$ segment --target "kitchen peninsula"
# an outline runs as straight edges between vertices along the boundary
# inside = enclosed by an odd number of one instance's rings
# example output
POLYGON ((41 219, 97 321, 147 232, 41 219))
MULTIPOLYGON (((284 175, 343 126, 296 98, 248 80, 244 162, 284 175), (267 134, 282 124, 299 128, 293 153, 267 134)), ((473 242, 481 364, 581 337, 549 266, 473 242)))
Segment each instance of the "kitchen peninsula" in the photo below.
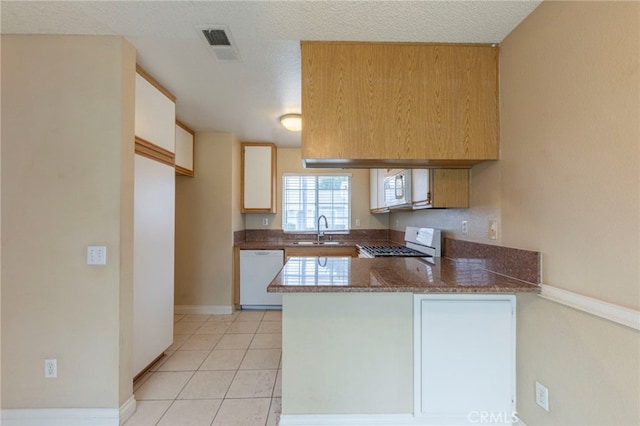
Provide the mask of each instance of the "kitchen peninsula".
MULTIPOLYGON (((499 411, 510 417, 515 404, 515 293, 540 292, 537 282, 530 282, 488 270, 496 265, 495 259, 478 257, 458 258, 388 258, 366 259, 343 257, 291 257, 267 290, 283 293, 283 392, 281 425, 298 425, 313 421, 323 424, 461 424, 470 409, 499 411)), ((449 248, 459 249, 450 241, 449 248)))

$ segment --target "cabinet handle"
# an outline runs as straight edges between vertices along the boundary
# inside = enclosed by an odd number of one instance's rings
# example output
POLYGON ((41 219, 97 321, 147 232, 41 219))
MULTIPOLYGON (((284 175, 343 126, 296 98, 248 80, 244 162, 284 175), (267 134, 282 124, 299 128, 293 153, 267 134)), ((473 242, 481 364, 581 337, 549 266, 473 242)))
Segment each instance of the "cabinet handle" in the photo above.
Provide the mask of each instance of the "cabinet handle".
POLYGON ((404 189, 403 176, 398 174, 395 178, 395 195, 396 199, 400 199, 403 198, 404 194, 404 189))

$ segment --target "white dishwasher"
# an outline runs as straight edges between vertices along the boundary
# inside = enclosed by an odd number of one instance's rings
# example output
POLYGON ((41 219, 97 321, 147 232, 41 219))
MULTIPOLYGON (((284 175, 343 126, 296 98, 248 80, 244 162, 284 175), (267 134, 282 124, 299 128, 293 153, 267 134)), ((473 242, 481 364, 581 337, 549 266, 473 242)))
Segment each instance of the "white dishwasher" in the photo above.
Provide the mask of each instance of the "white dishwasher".
POLYGON ((281 308, 282 302, 282 293, 267 293, 267 288, 270 283, 281 270, 284 263, 284 250, 240 250, 240 303, 243 309, 268 309, 281 308))

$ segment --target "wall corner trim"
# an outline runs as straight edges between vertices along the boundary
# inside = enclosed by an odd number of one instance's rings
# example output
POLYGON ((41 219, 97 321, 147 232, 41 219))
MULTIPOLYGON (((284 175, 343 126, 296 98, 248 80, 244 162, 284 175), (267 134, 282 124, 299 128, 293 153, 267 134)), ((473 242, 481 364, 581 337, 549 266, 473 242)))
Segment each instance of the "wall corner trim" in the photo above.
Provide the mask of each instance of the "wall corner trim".
POLYGON ((640 311, 632 309, 568 291, 560 288, 543 284, 541 286, 542 290, 539 296, 545 299, 606 319, 631 328, 640 331, 640 311))

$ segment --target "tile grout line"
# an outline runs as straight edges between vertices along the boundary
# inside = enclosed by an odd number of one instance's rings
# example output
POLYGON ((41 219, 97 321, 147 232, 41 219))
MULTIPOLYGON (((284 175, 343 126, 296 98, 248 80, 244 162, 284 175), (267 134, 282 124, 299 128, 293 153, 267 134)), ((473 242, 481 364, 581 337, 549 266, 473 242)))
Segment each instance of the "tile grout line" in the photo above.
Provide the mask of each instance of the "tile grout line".
MULTIPOLYGON (((177 393, 175 397, 171 402, 167 408, 163 413, 158 419, 154 426, 158 426, 162 420, 167 414, 174 405, 180 395, 191 380, 194 376, 197 369, 192 372, 191 375, 185 383, 177 393)), ((175 350, 171 356, 176 353, 179 349, 181 347, 191 338, 189 337, 175 350)), ((195 331, 199 330, 202 325, 201 325, 190 335, 191 337, 195 335, 195 331)), ((169 360, 167 359, 165 363, 169 360)))
MULTIPOLYGON (((198 372, 213 371, 233 371, 233 376, 222 398, 187 398, 183 401, 190 401, 196 400, 209 401, 216 400, 220 401, 213 415, 210 426, 214 424, 219 414, 225 401, 229 400, 244 399, 248 400, 263 399, 263 397, 251 396, 236 398, 228 398, 229 392, 240 371, 270 370, 275 371, 276 376, 270 392, 269 401, 264 421, 265 425, 269 424, 271 413, 273 407, 278 374, 281 370, 282 360, 282 343, 279 348, 262 347, 250 348, 259 334, 282 334, 277 332, 267 330, 261 333, 258 331, 262 328, 267 328, 265 323, 281 323, 281 319, 276 318, 270 321, 266 319, 267 311, 263 311, 259 318, 254 319, 250 318, 245 321, 240 320, 241 314, 235 315, 231 321, 212 321, 213 316, 209 316, 204 320, 184 321, 188 316, 183 316, 174 322, 174 331, 177 324, 198 323, 198 327, 192 328, 191 333, 179 333, 185 336, 184 340, 170 352, 164 360, 159 361, 159 365, 151 368, 148 375, 141 377, 142 381, 135 384, 137 392, 152 376, 162 373, 172 372, 179 373, 191 372, 185 383, 177 392, 174 399, 146 399, 140 401, 169 401, 168 405, 161 413, 155 425, 159 425, 178 401, 182 401, 179 397, 193 379, 198 372), (250 334, 251 336, 246 347, 242 348, 243 354, 235 369, 211 370, 201 370, 206 360, 213 354, 220 342, 226 336, 237 335, 250 334), (190 351, 203 351, 208 350, 201 362, 192 370, 172 370, 160 371, 163 365, 179 352, 184 353, 190 351), (206 335, 210 333, 197 333, 205 326, 216 322, 227 323, 224 332, 211 333, 220 335, 220 337, 210 349, 203 348, 183 349, 184 345, 195 336, 206 335), (277 368, 241 368, 248 356, 250 350, 257 351, 280 350, 277 368), (233 325, 244 322, 253 322, 257 323, 255 331, 251 333, 240 333, 228 332, 233 325)), ((273 412, 276 425, 278 422, 279 414, 273 412)), ((238 350, 234 348, 218 349, 219 350, 238 350)), ((236 326, 241 331, 243 326, 236 326)))

